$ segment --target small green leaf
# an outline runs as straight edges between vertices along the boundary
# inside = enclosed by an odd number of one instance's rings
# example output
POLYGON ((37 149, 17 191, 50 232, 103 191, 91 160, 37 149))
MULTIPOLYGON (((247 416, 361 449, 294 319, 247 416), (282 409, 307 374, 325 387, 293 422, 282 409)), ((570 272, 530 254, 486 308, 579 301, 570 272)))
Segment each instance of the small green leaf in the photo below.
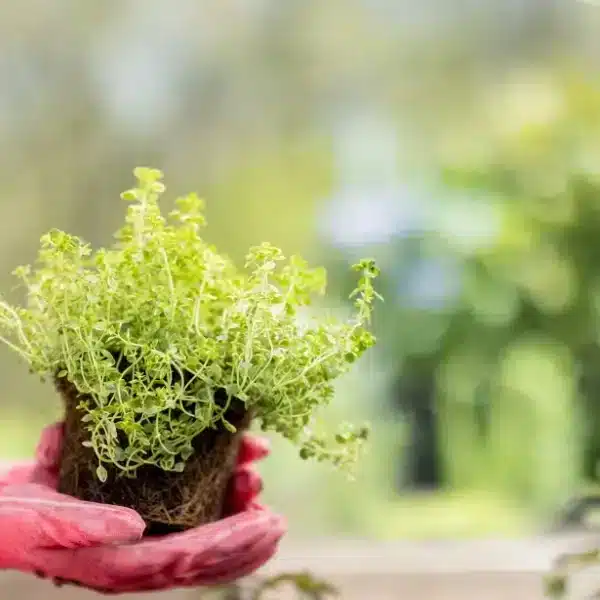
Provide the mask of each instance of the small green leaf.
POLYGON ((106 469, 103 465, 99 465, 96 470, 96 475, 101 482, 103 483, 107 480, 108 474, 107 470, 106 469))
POLYGON ((106 429, 108 436, 112 439, 116 439, 117 437, 117 429, 115 424, 113 421, 109 421, 106 425, 106 429))
POLYGON ((226 420, 224 418, 222 421, 223 425, 229 432, 233 433, 237 432, 237 428, 226 420))
POLYGON ((306 460, 313 456, 314 452, 309 449, 305 447, 303 447, 302 449, 301 447, 299 454, 301 459, 306 460))
POLYGON ((129 202, 135 201, 138 197, 138 195, 137 190, 133 189, 129 190, 128 190, 121 193, 121 198, 126 201, 131 201, 129 202))
POLYGON ((222 379, 223 371, 220 365, 216 363, 213 363, 209 366, 208 371, 211 377, 218 382, 222 379))

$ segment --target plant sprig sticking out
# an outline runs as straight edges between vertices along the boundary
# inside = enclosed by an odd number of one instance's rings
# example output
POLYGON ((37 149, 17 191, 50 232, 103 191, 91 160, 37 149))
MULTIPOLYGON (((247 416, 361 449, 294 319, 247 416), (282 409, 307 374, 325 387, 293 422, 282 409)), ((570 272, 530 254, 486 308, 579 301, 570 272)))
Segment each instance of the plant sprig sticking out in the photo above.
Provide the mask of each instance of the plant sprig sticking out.
POLYGON ((37 264, 16 269, 27 290, 28 302, 24 308, 0 302, 0 338, 29 362, 32 371, 44 377, 68 379, 87 400, 81 404, 93 448, 99 460, 98 477, 106 477, 105 462, 132 476, 141 465, 154 465, 166 470, 182 470, 192 451, 192 439, 207 428, 222 426, 233 429, 224 416, 232 399, 241 400, 264 430, 275 430, 299 446, 302 457, 329 460, 339 467, 351 466, 367 436, 366 429, 344 425, 336 436, 327 440, 313 432, 315 411, 331 402, 334 381, 376 341, 368 328, 374 299, 379 298, 372 283, 378 272, 374 262, 366 259, 354 267, 361 275, 355 295, 356 316, 348 322, 300 319, 299 311, 325 290, 325 270, 310 268, 300 256, 286 260, 279 249, 266 243, 250 249, 242 272, 198 235, 204 222, 203 203, 194 193, 176 200, 177 209, 164 218, 157 201, 165 189, 160 171, 141 167, 134 171, 138 186, 121 195, 129 203, 124 225, 115 235, 115 245, 94 251, 79 238, 54 229, 42 237, 37 264), (214 401, 217 389, 226 394, 225 404, 214 401))

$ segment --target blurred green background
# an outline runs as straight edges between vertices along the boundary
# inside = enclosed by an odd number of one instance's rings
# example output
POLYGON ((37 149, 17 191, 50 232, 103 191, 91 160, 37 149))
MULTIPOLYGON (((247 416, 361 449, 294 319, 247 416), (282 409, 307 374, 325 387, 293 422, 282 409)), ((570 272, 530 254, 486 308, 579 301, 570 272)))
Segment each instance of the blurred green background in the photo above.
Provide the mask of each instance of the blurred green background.
MULTIPOLYGON (((35 257, 40 235, 53 226, 80 235, 96 245, 107 244, 124 213, 118 193, 130 186, 133 166, 146 165, 165 170, 170 197, 194 189, 207 199, 208 237, 237 260, 251 244, 268 241, 329 267, 329 304, 343 310, 353 284, 347 269, 356 256, 374 255, 382 268, 381 292, 386 296, 375 323, 380 344, 339 387, 333 417, 371 420, 375 431, 370 450, 353 483, 323 466, 299 461, 293 448, 278 439, 262 470, 266 479, 265 500, 288 516, 294 536, 337 535, 384 538, 516 535, 543 528, 563 502, 580 490, 596 487, 600 444, 600 6, 571 0, 468 0, 459 2, 394 0, 177 0, 104 0, 100 2, 24 0, 0 5, 0 290, 14 298, 12 268, 35 257)), ((14 458, 32 455, 40 427, 61 415, 58 397, 49 386, 38 383, 11 353, 0 347, 0 456, 14 458)))

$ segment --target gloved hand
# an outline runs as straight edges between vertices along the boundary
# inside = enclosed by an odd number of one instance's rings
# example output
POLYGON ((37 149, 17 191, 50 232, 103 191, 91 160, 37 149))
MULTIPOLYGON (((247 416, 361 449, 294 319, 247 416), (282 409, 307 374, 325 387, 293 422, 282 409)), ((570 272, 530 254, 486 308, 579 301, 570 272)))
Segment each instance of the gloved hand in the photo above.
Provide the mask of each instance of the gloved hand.
POLYGON ((56 491, 59 468, 58 462, 63 433, 62 423, 58 423, 43 431, 34 462, 13 466, 0 480, 0 568, 29 572, 61 582, 73 583, 108 594, 169 589, 174 587, 207 586, 225 584, 252 573, 272 557, 286 528, 284 520, 255 502, 263 483, 253 468, 253 463, 268 455, 268 446, 263 439, 245 434, 241 445, 237 467, 231 480, 227 506, 229 516, 220 521, 180 533, 141 540, 145 524, 136 512, 127 508, 81 501, 56 491))

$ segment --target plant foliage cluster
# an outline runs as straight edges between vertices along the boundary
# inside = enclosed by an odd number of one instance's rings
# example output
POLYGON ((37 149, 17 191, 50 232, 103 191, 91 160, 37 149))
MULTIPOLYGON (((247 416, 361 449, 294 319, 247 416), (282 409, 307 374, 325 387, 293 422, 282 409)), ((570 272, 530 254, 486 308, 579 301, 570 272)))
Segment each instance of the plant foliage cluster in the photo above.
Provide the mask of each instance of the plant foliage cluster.
POLYGON ((240 399, 265 430, 275 430, 299 446, 301 457, 328 460, 341 467, 353 464, 366 437, 366 428, 344 424, 333 440, 315 432, 315 410, 329 403, 334 393, 333 383, 376 341, 368 329, 373 301, 379 297, 372 284, 379 270, 367 259, 354 267, 361 277, 354 295, 357 315, 348 322, 304 317, 300 311, 325 289, 325 271, 310 268, 301 257, 285 260, 280 250, 266 243, 250 249, 242 272, 198 235, 205 223, 202 202, 194 193, 178 199, 169 217, 162 216, 158 201, 165 189, 160 171, 141 167, 134 171, 138 186, 121 194, 129 204, 124 225, 117 233, 113 247, 94 250, 80 239, 56 229, 43 236, 36 266, 19 267, 15 272, 26 285, 27 306, 16 308, 3 301, 0 305, 1 338, 28 362, 32 371, 44 377, 68 379, 85 399, 81 404, 93 448, 99 460, 98 476, 105 479, 107 463, 132 476, 141 465, 154 465, 166 470, 182 470, 192 451, 192 440, 205 429, 220 426, 235 430, 225 416, 232 399, 240 399), (215 402, 215 391, 226 391, 226 402, 215 402))

